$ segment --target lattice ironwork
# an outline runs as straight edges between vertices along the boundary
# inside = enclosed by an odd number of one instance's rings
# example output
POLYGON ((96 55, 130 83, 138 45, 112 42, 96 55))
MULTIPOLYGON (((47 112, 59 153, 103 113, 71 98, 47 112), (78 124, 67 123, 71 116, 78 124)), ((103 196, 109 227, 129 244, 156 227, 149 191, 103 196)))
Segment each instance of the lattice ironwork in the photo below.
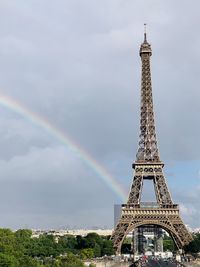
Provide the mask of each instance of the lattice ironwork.
POLYGON ((150 57, 152 54, 151 46, 146 39, 146 32, 145 35, 145 39, 140 49, 140 54, 142 62, 142 70, 141 93, 141 108, 140 129, 140 133, 139 148, 136 157, 138 162, 160 162, 156 137, 154 118, 153 106, 152 89, 151 79, 150 62, 150 57))
POLYGON ((122 215, 115 229, 111 238, 113 240, 115 249, 117 254, 120 253, 123 240, 127 234, 134 230, 138 227, 144 225, 156 225, 161 227, 169 233, 173 239, 178 249, 181 248, 192 240, 192 237, 185 226, 180 217, 178 205, 174 204, 170 195, 163 172, 163 168, 164 164, 160 160, 156 136, 154 119, 153 104, 150 66, 150 58, 152 54, 151 46, 147 41, 145 32, 144 41, 140 48, 140 55, 142 63, 141 99, 140 137, 139 138, 139 148, 136 156, 136 160, 133 166, 135 173, 128 199, 127 204, 122 205, 122 215), (144 179, 153 180, 157 203, 157 207, 146 207, 141 205, 141 195, 144 179))
POLYGON ((142 188, 144 179, 152 180, 154 184, 155 191, 157 200, 157 203, 161 206, 169 206, 173 204, 172 201, 164 176, 162 171, 163 165, 162 163, 156 165, 150 164, 139 164, 135 163, 134 166, 135 170, 135 174, 127 203, 130 204, 138 205, 140 204, 142 188))
POLYGON ((144 225, 155 225, 159 226, 168 232, 171 236, 176 244, 177 248, 181 248, 185 245, 192 240, 191 234, 188 231, 181 219, 179 214, 179 210, 177 205, 172 205, 171 208, 154 208, 156 209, 150 208, 137 208, 133 205, 134 206, 128 205, 124 205, 122 209, 122 214, 120 219, 118 223, 112 236, 112 239, 114 243, 114 247, 117 254, 120 254, 121 248, 123 241, 127 234, 134 231, 138 227, 144 225))

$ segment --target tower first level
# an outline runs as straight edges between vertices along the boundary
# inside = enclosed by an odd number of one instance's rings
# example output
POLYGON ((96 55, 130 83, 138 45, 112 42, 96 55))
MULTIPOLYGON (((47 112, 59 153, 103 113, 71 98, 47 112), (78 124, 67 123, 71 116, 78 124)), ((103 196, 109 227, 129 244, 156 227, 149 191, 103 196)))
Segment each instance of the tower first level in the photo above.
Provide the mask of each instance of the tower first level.
POLYGON ((120 254, 121 250, 121 246, 124 239, 130 232, 134 232, 136 228, 143 226, 152 225, 158 226, 167 231, 171 236, 178 249, 182 248, 192 240, 192 236, 188 231, 180 217, 178 205, 173 203, 171 196, 169 192, 165 178, 163 174, 163 169, 164 165, 160 159, 157 143, 154 118, 153 103, 151 78, 150 63, 150 59, 152 52, 150 44, 147 42, 146 33, 144 35, 144 41, 140 48, 140 54, 142 65, 141 94, 140 132, 139 141, 139 146, 134 165, 133 163, 134 175, 133 180, 128 198, 127 204, 123 204, 121 216, 116 226, 111 238, 113 240, 116 253, 120 254), (156 205, 151 205, 143 206, 141 202, 141 194, 144 180, 151 180, 154 186, 156 198, 156 205))
POLYGON ((127 204, 122 204, 122 210, 121 217, 113 233, 112 238, 116 254, 120 254, 122 244, 124 239, 130 232, 134 232, 138 227, 145 225, 154 225, 160 227, 169 233, 178 249, 182 248, 192 240, 192 236, 188 231, 180 217, 178 205, 173 203, 170 196, 162 171, 163 165, 139 164, 140 165, 135 165, 135 174, 132 185, 127 204), (141 201, 140 203, 142 187, 144 179, 151 179, 154 185, 157 201, 156 205, 151 203, 144 205, 141 201))

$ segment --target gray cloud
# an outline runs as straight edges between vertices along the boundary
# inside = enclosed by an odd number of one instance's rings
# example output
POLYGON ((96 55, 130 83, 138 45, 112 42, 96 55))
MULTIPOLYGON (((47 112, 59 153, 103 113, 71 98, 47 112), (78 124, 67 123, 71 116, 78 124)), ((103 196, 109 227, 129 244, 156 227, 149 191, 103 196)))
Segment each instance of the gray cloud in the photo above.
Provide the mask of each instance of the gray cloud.
MULTIPOLYGON (((29 153, 24 156, 15 157, 8 161, 0 161, 1 193, 1 202, 7 204, 0 207, 1 213, 6 214, 1 222, 1 226, 20 227, 26 225, 30 227, 55 227, 68 225, 81 227, 81 223, 88 225, 99 225, 99 221, 103 215, 103 212, 108 213, 108 208, 103 209, 107 201, 112 201, 112 195, 106 187, 98 178, 94 177, 90 170, 78 159, 63 147, 53 147, 55 148, 38 149, 34 148, 29 153), (11 216, 15 217, 15 221, 11 220, 11 216), (102 200, 102 191, 105 195, 102 200), (96 210, 99 210, 99 214, 96 214, 96 210), (91 206, 91 200, 93 203, 91 206), (20 218, 23 218, 22 222, 20 218)), ((105 219, 103 224, 108 225, 112 223, 112 218, 105 219)))
MULTIPOLYGON (((139 46, 142 40, 144 22, 148 22, 148 37, 153 49, 152 64, 153 88, 157 130, 162 160, 168 162, 184 161, 187 168, 187 163, 193 160, 200 161, 199 144, 200 128, 198 122, 200 92, 198 88, 200 55, 199 48, 200 39, 198 35, 199 4, 197 0, 192 3, 185 0, 163 2, 158 0, 140 1, 104 0, 100 1, 60 0, 55 3, 47 1, 4 1, 0 3, 0 87, 0 94, 6 94, 21 102, 29 109, 40 114, 64 132, 68 133, 84 147, 102 164, 128 189, 132 178, 131 164, 135 157, 139 133, 140 69, 139 46)), ((55 138, 14 112, 0 106, 0 176, 2 195, 2 202, 6 204, 1 209, 4 219, 3 225, 19 227, 24 225, 50 227, 74 225, 77 220, 80 225, 86 226, 95 224, 112 226, 113 203, 121 201, 99 179, 96 174, 85 165, 55 138), (12 196, 9 203, 8 196, 11 188, 12 196), (75 179, 77 184, 70 185, 75 179)), ((186 208, 188 204, 198 210, 199 202, 191 202, 185 197, 186 192, 178 195, 177 200, 186 208)), ((188 223, 196 227, 198 211, 195 218, 193 215, 188 223)), ((191 184, 190 191, 194 189, 191 184)))
POLYGON ((177 200, 179 200, 180 204, 180 210, 185 222, 188 225, 198 228, 199 228, 200 220, 200 212, 199 207, 200 203, 199 198, 200 191, 200 187, 198 185, 198 187, 192 190, 192 193, 189 189, 189 192, 174 192, 174 194, 177 200), (180 201, 181 199, 181 203, 180 201))

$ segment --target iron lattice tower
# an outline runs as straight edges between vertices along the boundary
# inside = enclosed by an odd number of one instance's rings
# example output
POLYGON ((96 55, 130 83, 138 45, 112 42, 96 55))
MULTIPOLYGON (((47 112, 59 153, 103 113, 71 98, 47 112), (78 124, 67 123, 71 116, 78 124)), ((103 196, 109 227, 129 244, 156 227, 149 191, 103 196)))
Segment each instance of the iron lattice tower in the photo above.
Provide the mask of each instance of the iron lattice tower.
POLYGON ((161 227, 169 233, 173 239, 178 249, 182 248, 192 240, 192 236, 188 231, 180 217, 179 212, 179 208, 177 204, 174 204, 170 195, 163 172, 164 163, 160 160, 156 136, 153 107, 152 88, 151 82, 150 59, 152 54, 151 45, 147 42, 146 31, 144 34, 144 41, 141 45, 140 50, 140 54, 142 65, 141 97, 141 108, 140 127, 139 148, 136 156, 136 160, 133 166, 135 173, 132 184, 127 203, 122 205, 122 209, 121 218, 116 226, 111 238, 113 241, 116 254, 120 254, 122 242, 127 234, 134 231, 138 227, 145 225, 155 225, 161 227), (141 195, 144 179, 152 180, 154 185, 157 202, 157 206, 143 206, 141 202, 141 195))

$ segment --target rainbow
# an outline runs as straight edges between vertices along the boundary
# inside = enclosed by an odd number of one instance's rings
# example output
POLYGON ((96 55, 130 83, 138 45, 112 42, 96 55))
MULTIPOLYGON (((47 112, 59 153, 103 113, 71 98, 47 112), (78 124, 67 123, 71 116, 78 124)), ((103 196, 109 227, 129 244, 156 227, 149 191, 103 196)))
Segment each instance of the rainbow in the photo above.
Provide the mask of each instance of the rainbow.
POLYGON ((120 197, 121 201, 125 201, 127 197, 127 193, 125 191, 115 178, 98 162, 79 144, 67 133, 62 132, 62 131, 53 125, 50 121, 38 114, 34 112, 29 109, 23 104, 13 99, 9 96, 7 96, 0 94, 0 105, 20 115, 29 121, 33 124, 38 126, 44 130, 49 134, 55 138, 60 142, 66 146, 74 153, 88 166, 98 175, 112 191, 116 193, 118 197, 120 197))

